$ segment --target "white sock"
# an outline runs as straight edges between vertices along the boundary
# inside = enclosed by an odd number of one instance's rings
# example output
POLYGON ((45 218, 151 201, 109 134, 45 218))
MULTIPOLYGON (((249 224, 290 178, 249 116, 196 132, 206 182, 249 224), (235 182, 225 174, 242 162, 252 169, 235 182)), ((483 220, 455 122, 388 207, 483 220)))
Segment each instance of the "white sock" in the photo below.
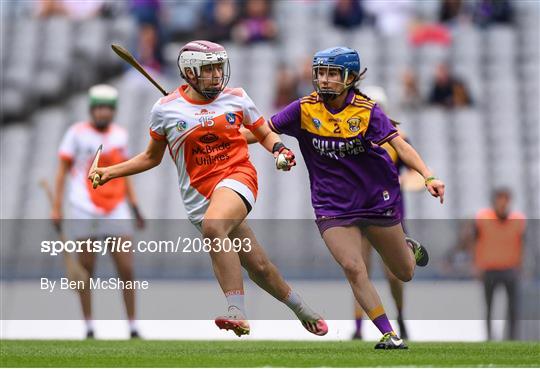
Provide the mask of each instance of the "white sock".
POLYGON ((91 319, 87 319, 85 320, 86 330, 89 331, 94 331, 94 321, 91 319))
POLYGON ((244 295, 243 291, 239 290, 233 290, 225 292, 225 296, 228 304, 228 310, 230 311, 235 309, 239 310, 245 317, 245 312, 244 295))
POLYGON ((130 332, 134 332, 138 331, 137 326, 137 321, 133 319, 134 320, 129 320, 128 325, 129 323, 129 326, 130 332))
POLYGON ((307 320, 320 319, 320 316, 313 311, 302 299, 299 294, 291 289, 286 297, 281 301, 284 303, 295 313, 300 320, 307 320))

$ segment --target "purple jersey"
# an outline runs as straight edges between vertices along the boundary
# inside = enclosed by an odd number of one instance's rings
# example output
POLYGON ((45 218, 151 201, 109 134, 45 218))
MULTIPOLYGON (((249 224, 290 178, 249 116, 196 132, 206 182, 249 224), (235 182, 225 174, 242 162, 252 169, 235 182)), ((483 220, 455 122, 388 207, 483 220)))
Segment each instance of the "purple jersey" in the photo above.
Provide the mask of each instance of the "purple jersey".
POLYGON ((317 218, 340 218, 356 217, 390 219, 401 219, 401 198, 398 174, 396 168, 388 154, 380 145, 398 136, 398 132, 384 113, 374 102, 350 91, 344 107, 338 111, 327 108, 315 93, 295 101, 271 118, 270 125, 276 133, 290 135, 297 139, 309 173, 312 203, 317 218))

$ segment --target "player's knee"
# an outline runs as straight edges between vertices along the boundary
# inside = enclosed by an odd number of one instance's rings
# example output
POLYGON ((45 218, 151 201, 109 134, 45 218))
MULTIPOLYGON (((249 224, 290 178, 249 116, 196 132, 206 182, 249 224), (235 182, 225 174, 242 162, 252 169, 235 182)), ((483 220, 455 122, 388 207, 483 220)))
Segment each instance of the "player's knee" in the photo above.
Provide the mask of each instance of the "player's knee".
POLYGON ((414 265, 413 267, 409 267, 401 268, 397 271, 394 273, 395 277, 403 282, 408 282, 412 280, 414 276, 414 265))
POLYGON ((211 239, 218 238, 224 238, 228 235, 227 234, 225 227, 222 223, 223 222, 215 221, 204 221, 202 227, 202 231, 203 237, 211 239))
POLYGON ((349 280, 358 280, 367 279, 368 277, 366 269, 361 264, 361 262, 357 262, 353 260, 348 261, 350 260, 340 263, 342 268, 344 271, 346 275, 349 280))

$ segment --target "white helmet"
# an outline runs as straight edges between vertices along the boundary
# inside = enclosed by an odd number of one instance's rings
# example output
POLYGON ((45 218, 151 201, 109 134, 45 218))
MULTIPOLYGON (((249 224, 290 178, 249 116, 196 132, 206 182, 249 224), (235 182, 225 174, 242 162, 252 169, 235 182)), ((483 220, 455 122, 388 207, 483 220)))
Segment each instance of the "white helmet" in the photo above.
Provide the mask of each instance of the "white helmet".
POLYGON ((88 93, 89 97, 89 102, 90 108, 101 105, 111 106, 114 110, 117 104, 118 96, 118 91, 113 87, 109 85, 104 84, 100 84, 94 86, 90 88, 88 93))
POLYGON ((226 86, 230 77, 230 69, 228 56, 223 46, 209 41, 200 40, 198 41, 192 41, 183 46, 180 51, 177 62, 181 76, 191 87, 204 96, 210 99, 215 98, 226 86), (220 88, 216 88, 204 89, 202 84, 201 69, 205 65, 223 65, 223 71, 221 79, 220 88), (187 77, 187 69, 191 69, 197 80, 196 84, 187 77))

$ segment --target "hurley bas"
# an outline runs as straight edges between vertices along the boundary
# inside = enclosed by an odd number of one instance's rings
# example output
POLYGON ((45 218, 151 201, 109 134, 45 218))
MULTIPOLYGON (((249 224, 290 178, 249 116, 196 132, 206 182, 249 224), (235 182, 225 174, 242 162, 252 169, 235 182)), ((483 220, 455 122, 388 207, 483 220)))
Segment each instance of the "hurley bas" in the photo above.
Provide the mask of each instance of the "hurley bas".
POLYGON ((114 277, 105 279, 97 277, 98 278, 90 278, 88 282, 82 281, 71 281, 67 278, 60 278, 60 281, 52 280, 45 278, 41 278, 40 287, 43 290, 47 290, 52 293, 57 286, 61 290, 80 290, 89 288, 91 290, 145 290, 149 288, 149 283, 147 280, 137 281, 123 281, 119 278, 114 277))

